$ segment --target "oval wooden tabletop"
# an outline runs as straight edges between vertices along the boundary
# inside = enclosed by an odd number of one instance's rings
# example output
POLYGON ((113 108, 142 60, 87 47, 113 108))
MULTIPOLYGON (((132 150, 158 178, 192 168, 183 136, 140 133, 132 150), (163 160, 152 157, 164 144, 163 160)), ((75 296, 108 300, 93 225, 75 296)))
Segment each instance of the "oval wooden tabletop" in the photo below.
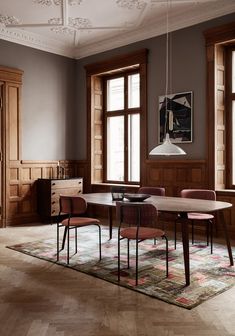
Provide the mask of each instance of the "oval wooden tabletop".
MULTIPOLYGON (((152 196, 143 202, 148 203, 152 203, 159 211, 172 212, 177 212, 175 213, 184 212, 213 212, 232 207, 232 203, 218 201, 204 200, 175 197, 152 196)), ((85 198, 88 203, 93 204, 109 206, 116 207, 116 202, 113 202, 111 193, 91 193, 89 194, 82 194, 81 196, 85 198)))

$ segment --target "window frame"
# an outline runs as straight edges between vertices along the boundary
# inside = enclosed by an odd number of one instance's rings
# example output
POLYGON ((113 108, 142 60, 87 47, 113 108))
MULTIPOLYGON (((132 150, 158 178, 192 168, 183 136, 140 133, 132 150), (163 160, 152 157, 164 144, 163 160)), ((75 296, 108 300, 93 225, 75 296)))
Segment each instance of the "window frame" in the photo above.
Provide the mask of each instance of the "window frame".
MULTIPOLYGON (((128 76, 136 74, 140 74, 139 68, 132 70, 129 69, 114 75, 107 75, 103 76, 103 83, 104 93, 103 97, 104 99, 103 106, 104 128, 104 183, 122 183, 132 185, 138 185, 141 181, 129 181, 128 178, 129 161, 128 156, 128 119, 129 115, 137 114, 141 117, 141 103, 139 107, 129 108, 128 105, 128 76), (108 160, 107 153, 107 119, 110 117, 114 117, 117 116, 124 116, 124 181, 108 180, 107 173, 107 158, 108 160), (107 84, 108 80, 111 80, 120 77, 124 77, 124 107, 122 110, 108 111, 107 108, 107 84)), ((141 83, 141 77, 140 80, 141 83)))
MULTIPOLYGON (((235 189, 235 184, 233 184, 233 160, 234 162, 233 156, 233 152, 232 137, 235 132, 235 127, 232 121, 233 119, 232 102, 235 101, 235 93, 232 92, 232 56, 233 50, 235 53, 235 44, 225 48, 225 96, 226 118, 226 156, 227 160, 226 165, 227 163, 226 176, 226 187, 230 189, 235 189)), ((235 154, 235 148, 234 150, 234 156, 235 154)))
MULTIPOLYGON (((231 187, 227 178, 231 173, 229 170, 230 169, 228 163, 230 161, 226 151, 225 158, 225 185, 221 187, 218 187, 216 177, 216 152, 215 142, 216 130, 216 118, 215 116, 216 100, 215 90, 216 86, 216 76, 215 71, 217 63, 216 56, 216 50, 218 46, 225 48, 230 45, 235 43, 234 34, 235 26, 235 22, 231 22, 217 27, 207 29, 204 33, 205 40, 206 44, 206 75, 207 87, 206 85, 207 102, 206 106, 207 112, 207 123, 208 127, 207 138, 207 167, 206 171, 208 188, 218 190, 216 191, 226 190, 234 192, 231 187)), ((229 129, 227 133, 228 124, 229 120, 225 118, 226 122, 225 129, 227 135, 226 140, 225 146, 228 146, 229 129)), ((227 108, 226 99, 225 95, 225 108, 227 108)))
MULTIPOLYGON (((101 184, 108 184, 104 182, 97 182, 92 180, 92 166, 93 156, 91 143, 92 129, 92 109, 93 105, 92 86, 92 81, 94 77, 104 75, 110 73, 116 73, 116 74, 126 68, 133 69, 138 65, 140 73, 140 106, 142 112, 140 116, 140 184, 146 184, 146 175, 144 174, 145 164, 147 157, 147 65, 148 49, 142 49, 126 54, 113 57, 109 59, 105 59, 102 61, 90 64, 84 65, 86 72, 86 100, 87 122, 87 130, 86 137, 87 141, 86 170, 87 181, 85 181, 87 191, 95 190, 92 185, 101 184)), ((122 185, 125 183, 117 183, 122 185)))

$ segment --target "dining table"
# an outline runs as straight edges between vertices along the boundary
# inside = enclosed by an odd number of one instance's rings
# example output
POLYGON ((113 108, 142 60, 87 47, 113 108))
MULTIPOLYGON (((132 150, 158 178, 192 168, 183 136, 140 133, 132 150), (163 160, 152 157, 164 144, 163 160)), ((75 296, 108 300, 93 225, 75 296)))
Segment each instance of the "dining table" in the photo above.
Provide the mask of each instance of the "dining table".
MULTIPOLYGON (((224 215, 224 210, 232 207, 232 204, 228 202, 209 200, 194 199, 177 197, 157 196, 151 196, 143 202, 150 203, 154 205, 158 211, 166 213, 173 213, 178 215, 181 223, 181 227, 183 251, 185 275, 185 282, 186 286, 190 285, 190 264, 189 241, 189 225, 188 214, 189 212, 206 213, 218 213, 218 218, 223 230, 227 248, 230 264, 232 267, 234 264, 230 240, 224 215)), ((103 206, 108 209, 109 225, 109 238, 112 239, 113 217, 113 210, 116 206, 116 201, 112 201, 112 193, 90 193, 80 195, 86 200, 87 204, 94 205, 103 206)), ((129 201, 124 198, 124 201, 129 201)))

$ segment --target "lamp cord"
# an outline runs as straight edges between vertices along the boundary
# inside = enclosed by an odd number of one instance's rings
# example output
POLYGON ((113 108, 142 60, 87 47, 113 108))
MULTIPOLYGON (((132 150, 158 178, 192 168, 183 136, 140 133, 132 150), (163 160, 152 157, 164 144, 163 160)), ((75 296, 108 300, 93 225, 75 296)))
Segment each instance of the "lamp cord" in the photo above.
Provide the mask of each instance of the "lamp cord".
MULTIPOLYGON (((167 4, 166 19, 166 73, 165 92, 165 121, 164 130, 164 134, 166 137, 167 130, 168 112, 167 106, 168 104, 168 95, 169 77, 169 0, 167 0, 167 4)), ((169 124, 168 127, 169 129, 169 124)))

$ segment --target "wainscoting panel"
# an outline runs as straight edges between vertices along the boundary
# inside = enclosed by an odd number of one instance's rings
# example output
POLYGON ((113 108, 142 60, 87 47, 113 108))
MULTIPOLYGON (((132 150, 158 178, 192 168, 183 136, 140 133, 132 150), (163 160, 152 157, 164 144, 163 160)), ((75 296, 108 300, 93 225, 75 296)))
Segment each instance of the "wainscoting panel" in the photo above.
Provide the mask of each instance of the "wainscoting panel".
POLYGON ((185 160, 173 161, 169 160, 155 161, 148 160, 146 163, 146 180, 148 186, 158 186, 165 187, 167 196, 178 196, 180 191, 185 188, 206 188, 207 186, 206 161, 202 160, 191 160, 189 161, 185 160))
MULTIPOLYGON (((7 215, 4 222, 7 226, 16 225, 21 225, 27 223, 40 221, 37 211, 37 179, 42 178, 53 178, 57 177, 57 161, 26 161, 11 161, 9 171, 9 192, 7 196, 6 209, 7 209, 6 213, 7 215)), ((85 189, 87 185, 87 163, 82 161, 68 161, 60 161, 60 166, 64 167, 66 177, 83 177, 85 189)))

